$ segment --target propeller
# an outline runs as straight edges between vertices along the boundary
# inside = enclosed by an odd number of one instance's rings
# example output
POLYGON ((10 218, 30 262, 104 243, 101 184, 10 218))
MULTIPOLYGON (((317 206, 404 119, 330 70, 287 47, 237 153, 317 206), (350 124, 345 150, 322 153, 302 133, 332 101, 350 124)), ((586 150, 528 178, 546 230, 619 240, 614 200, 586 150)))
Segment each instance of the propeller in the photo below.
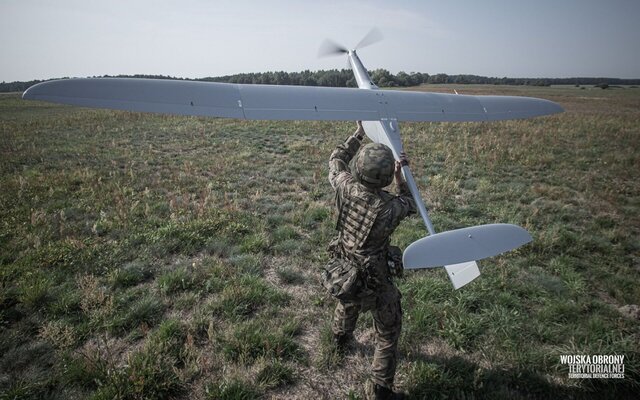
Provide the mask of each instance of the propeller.
POLYGON ((329 39, 325 39, 322 43, 319 49, 318 56, 323 57, 340 54, 349 52, 346 48, 340 45, 329 39))
MULTIPOLYGON (((330 39, 325 39, 322 43, 319 49, 318 56, 323 57, 340 54, 348 53, 348 49, 343 46, 338 44, 330 39)), ((355 46, 355 50, 365 47, 378 42, 382 40, 383 36, 379 29, 374 27, 367 33, 359 43, 355 46)))
POLYGON ((378 28, 374 27, 363 38, 356 46, 355 49, 359 49, 381 41, 383 38, 383 36, 381 32, 378 28))

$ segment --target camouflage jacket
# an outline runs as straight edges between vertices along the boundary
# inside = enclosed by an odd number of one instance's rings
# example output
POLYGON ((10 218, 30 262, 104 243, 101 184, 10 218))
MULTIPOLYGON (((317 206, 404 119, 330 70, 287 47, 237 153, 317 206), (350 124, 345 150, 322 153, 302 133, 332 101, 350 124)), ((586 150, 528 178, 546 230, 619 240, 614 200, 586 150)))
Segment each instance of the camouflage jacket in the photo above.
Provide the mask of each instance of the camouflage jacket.
POLYGON ((381 189, 371 189, 359 183, 351 173, 349 163, 360 147, 361 143, 356 137, 350 137, 332 152, 329 162, 329 181, 335 192, 335 202, 339 213, 337 224, 338 236, 334 243, 335 247, 334 251, 345 257, 362 264, 369 260, 378 256, 386 258, 391 235, 404 217, 416 212, 416 205, 405 182, 397 183, 397 194, 395 195, 381 189))

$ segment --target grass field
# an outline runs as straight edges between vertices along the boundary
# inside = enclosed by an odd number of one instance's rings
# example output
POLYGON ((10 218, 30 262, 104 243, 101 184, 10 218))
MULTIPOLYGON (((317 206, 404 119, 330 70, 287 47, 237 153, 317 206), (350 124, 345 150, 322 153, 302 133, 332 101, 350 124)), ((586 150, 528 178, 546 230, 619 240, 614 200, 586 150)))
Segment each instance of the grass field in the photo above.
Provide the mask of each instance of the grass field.
MULTIPOLYGON (((21 100, 17 93, 0 96, 0 399, 44 398, 141 399, 362 398, 374 346, 370 315, 360 318, 356 349, 342 359, 332 346, 329 321, 335 302, 320 289, 319 269, 327 259, 325 248, 335 231, 332 192, 327 180, 327 161, 332 149, 354 131, 354 123, 261 122, 164 116, 77 108, 21 100)), ((565 114, 529 120, 492 123, 415 123, 402 126, 407 153, 438 230, 495 222, 517 223, 529 230, 535 242, 513 252, 481 262, 482 277, 454 292, 443 269, 409 272, 397 283, 403 294, 404 320, 397 385, 415 399, 632 398, 640 389, 640 89, 587 89, 457 85, 458 93, 528 95, 557 101, 567 109, 565 114), (569 354, 625 354, 625 379, 571 379, 559 356, 569 354)), ((392 242, 403 247, 426 234, 418 217, 402 223, 392 242)), ((452 92, 452 86, 429 86, 429 90, 452 92)))

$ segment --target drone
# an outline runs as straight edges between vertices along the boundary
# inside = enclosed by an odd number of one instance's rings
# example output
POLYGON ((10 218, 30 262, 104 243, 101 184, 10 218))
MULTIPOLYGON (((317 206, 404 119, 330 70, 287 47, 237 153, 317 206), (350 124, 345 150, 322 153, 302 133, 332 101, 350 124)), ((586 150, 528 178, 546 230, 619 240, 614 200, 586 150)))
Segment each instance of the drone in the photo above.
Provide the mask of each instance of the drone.
MULTIPOLYGON (((192 116, 217 117, 251 120, 289 120, 362 121, 367 136, 375 143, 382 143, 390 147, 396 159, 404 152, 399 123, 404 122, 479 122, 530 118, 564 112, 563 108, 554 102, 538 98, 511 96, 444 94, 440 93, 382 90, 374 84, 355 50, 381 40, 380 32, 374 29, 353 49, 349 50, 328 40, 321 46, 319 55, 345 54, 359 88, 216 83, 198 81, 124 78, 78 78, 47 81, 32 86, 24 92, 23 99, 45 101, 86 107, 192 116)), ((409 245, 402 256, 405 269, 418 269, 444 267, 455 289, 462 287, 480 275, 477 261, 513 250, 533 240, 523 227, 511 224, 486 224, 436 233, 409 166, 404 163, 402 171, 420 215, 429 234, 409 245)))

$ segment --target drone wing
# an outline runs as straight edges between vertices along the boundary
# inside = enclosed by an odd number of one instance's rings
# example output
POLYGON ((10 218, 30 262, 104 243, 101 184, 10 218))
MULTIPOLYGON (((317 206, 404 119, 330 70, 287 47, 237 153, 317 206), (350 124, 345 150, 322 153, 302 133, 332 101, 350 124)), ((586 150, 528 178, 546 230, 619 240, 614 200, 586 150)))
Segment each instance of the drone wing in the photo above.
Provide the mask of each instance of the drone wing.
POLYGON ((535 117, 563 112, 562 107, 551 101, 536 98, 512 96, 480 96, 404 91, 379 91, 386 101, 389 114, 394 116, 399 121, 427 121, 452 122, 491 121, 518 119, 535 117))
POLYGON ((357 120, 371 121, 390 118, 400 121, 484 121, 536 117, 561 112, 563 108, 550 101, 525 97, 456 95, 402 91, 296 86, 235 84, 177 80, 114 78, 79 78, 43 82, 29 88, 23 95, 23 99, 38 100, 88 107, 104 108, 131 111, 258 120, 357 120))

